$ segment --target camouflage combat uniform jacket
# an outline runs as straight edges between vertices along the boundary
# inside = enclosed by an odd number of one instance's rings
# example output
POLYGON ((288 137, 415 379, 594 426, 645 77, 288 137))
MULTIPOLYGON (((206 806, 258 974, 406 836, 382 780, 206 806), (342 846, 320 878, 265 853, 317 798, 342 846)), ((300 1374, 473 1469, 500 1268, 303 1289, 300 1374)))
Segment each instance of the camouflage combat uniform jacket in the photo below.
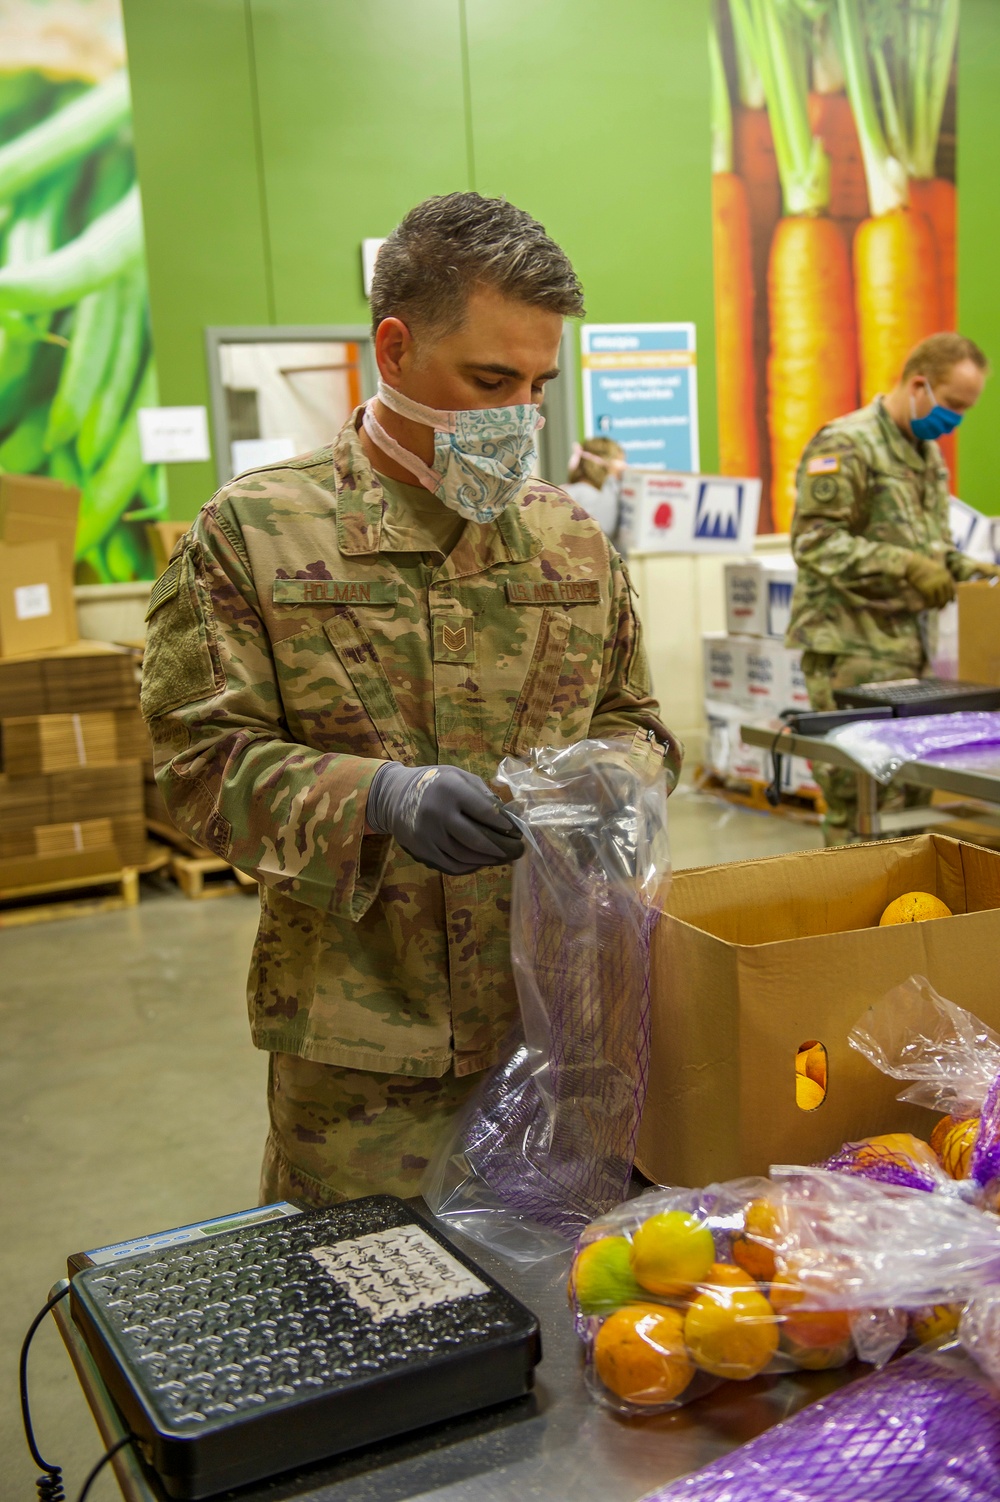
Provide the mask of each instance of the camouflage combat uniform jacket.
POLYGON ((386 499, 359 444, 356 412, 332 447, 237 479, 206 504, 151 597, 142 704, 154 741, 158 784, 179 827, 263 883, 261 919, 248 983, 252 1033, 256 1046, 345 1067, 419 1076, 472 1073, 493 1064, 517 1006, 509 952, 510 866, 445 877, 411 859, 389 837, 364 833, 367 790, 381 760, 458 765, 490 781, 504 755, 650 728, 665 742, 624 567, 594 522, 555 488, 536 480, 490 525, 467 523, 451 554, 387 551, 381 529, 386 499))
POLYGON ((797 474, 797 503, 792 529, 792 549, 799 568, 786 644, 826 654, 846 654, 889 659, 918 671, 925 659, 926 633, 920 625, 927 604, 905 578, 906 561, 915 552, 942 560, 957 581, 972 577, 977 565, 954 548, 949 527, 949 475, 935 442, 911 442, 890 417, 880 397, 868 406, 834 421, 819 431, 806 448, 797 474))

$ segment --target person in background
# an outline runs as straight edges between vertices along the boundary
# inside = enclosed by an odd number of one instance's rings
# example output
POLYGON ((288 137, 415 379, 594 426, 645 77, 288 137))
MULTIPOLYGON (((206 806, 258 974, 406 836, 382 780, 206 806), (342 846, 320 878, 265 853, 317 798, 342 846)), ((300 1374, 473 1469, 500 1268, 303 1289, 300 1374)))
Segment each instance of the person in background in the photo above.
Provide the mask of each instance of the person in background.
POLYGON ((155 748, 156 778, 178 827, 261 882, 261 917, 248 986, 253 1043, 269 1053, 270 1122, 260 1198, 322 1205, 371 1192, 417 1194, 427 1162, 481 1073, 497 1062, 518 1006, 510 955, 511 866, 524 845, 490 785, 504 756, 622 735, 677 774, 681 750, 659 718, 625 567, 596 524, 552 485, 532 477, 544 386, 555 377, 564 317, 583 315, 582 290, 567 256, 536 221, 506 201, 457 192, 418 204, 384 242, 370 289, 379 394, 357 409, 327 448, 238 476, 204 507, 151 596, 141 698, 155 748))
POLYGON ((575 445, 570 458, 568 482, 563 490, 598 523, 607 537, 614 539, 618 530, 620 507, 620 484, 626 461, 624 451, 615 440, 599 437, 575 445))
MULTIPOLYGON (((802 664, 813 709, 833 710, 835 690, 924 675, 934 652, 937 613, 955 597, 955 584, 977 576, 1000 577, 1000 568, 965 556, 953 546, 949 518, 949 475, 935 439, 955 429, 981 396, 988 370, 987 357, 972 340, 955 333, 940 333, 923 340, 908 357, 899 382, 890 393, 822 428, 806 447, 797 474, 798 494, 791 536, 798 572, 786 645, 803 649, 802 664)), ((856 820, 857 800, 854 773, 817 764, 812 768, 828 805, 823 829, 828 844, 848 840, 856 820)), ((923 790, 909 789, 905 796, 910 807, 928 800, 923 790)))

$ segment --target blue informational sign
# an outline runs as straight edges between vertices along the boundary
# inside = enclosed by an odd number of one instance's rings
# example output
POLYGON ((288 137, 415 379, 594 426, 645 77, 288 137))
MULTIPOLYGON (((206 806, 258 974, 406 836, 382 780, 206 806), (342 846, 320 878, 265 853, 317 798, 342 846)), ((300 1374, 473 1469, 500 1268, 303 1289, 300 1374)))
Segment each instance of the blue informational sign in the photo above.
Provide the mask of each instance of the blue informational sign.
POLYGON ((635 324, 583 324, 581 362, 584 385, 585 437, 610 436, 623 447, 629 466, 693 473, 699 470, 695 327, 693 323, 639 323, 635 324))

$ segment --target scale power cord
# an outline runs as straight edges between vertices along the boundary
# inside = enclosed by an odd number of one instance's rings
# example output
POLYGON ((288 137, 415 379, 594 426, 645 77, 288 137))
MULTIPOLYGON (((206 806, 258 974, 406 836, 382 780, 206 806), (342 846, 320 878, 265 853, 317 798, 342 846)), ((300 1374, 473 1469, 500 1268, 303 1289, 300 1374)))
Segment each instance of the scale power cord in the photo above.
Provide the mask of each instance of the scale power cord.
MULTIPOLYGON (((70 1286, 68 1282, 65 1287, 51 1297, 33 1320, 22 1343, 19 1366, 20 1397, 22 1417, 26 1441, 33 1460, 42 1473, 36 1480, 38 1502, 66 1502, 61 1468, 43 1459, 36 1445, 30 1414, 27 1377, 29 1348, 36 1331, 52 1309, 69 1291, 70 1286)), ((85 1502, 93 1483, 101 1471, 119 1451, 136 1442, 138 1436, 128 1433, 111 1446, 89 1472, 77 1497, 77 1502, 85 1502)))

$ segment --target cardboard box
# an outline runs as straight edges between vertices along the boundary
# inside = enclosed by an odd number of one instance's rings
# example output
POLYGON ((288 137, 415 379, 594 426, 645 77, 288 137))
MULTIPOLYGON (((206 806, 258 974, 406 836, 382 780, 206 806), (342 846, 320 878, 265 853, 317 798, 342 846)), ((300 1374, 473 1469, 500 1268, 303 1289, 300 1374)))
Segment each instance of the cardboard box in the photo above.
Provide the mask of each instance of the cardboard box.
POLYGON ((98 818, 114 818, 142 816, 144 805, 143 767, 134 761, 106 767, 86 768, 35 776, 15 777, 0 773, 0 832, 19 832, 41 826, 69 823, 98 818))
POLYGON ((745 745, 740 734, 741 725, 747 721, 746 711, 736 706, 706 701, 705 706, 706 723, 705 764, 714 775, 724 779, 743 782, 771 780, 770 755, 765 750, 745 745))
POLYGON ((746 699, 745 677, 746 667, 746 642, 721 633, 707 633, 702 638, 703 660, 703 685, 705 702, 744 707, 746 699))
POLYGON ((1000 1031, 1000 992, 996 984, 996 956, 1000 942, 1000 853, 930 833, 899 841, 856 845, 676 873, 652 946, 652 1035, 649 1087, 638 1143, 637 1164, 654 1182, 695 1186, 746 1174, 765 1174, 771 1164, 819 1162, 846 1141, 891 1131, 912 1131, 927 1138, 938 1117, 922 1108, 896 1101, 901 1083, 882 1074, 848 1045, 848 1032, 867 1007, 914 974, 926 976, 941 994, 1000 1031), (812 1113, 798 1109, 795 1097, 795 1054, 805 1041, 820 1041, 828 1051, 829 1087, 825 1101, 812 1113), (910 889, 939 895, 956 916, 918 924, 878 928, 879 917, 889 902, 910 889))
POLYGON ((808 693, 801 667, 801 650, 786 648, 780 640, 764 637, 739 637, 718 633, 706 633, 703 637, 703 681, 705 702, 726 703, 743 708, 747 720, 764 723, 776 718, 786 709, 807 709, 809 705, 808 693))
POLYGON ((0 656, 6 657, 63 646, 76 640, 75 610, 73 601, 71 577, 63 574, 57 546, 52 540, 15 545, 0 541, 0 656))
POLYGON ((60 650, 0 662, 0 719, 41 714, 85 712, 132 707, 138 702, 138 683, 134 659, 127 650, 110 644, 80 641, 60 650))
POLYGON ((135 708, 89 714, 46 715, 4 719, 0 723, 3 770, 11 778, 82 768, 98 767, 120 762, 144 760, 149 748, 148 733, 139 711, 135 708))
POLYGON ((46 477, 5 474, 0 476, 0 540, 8 544, 22 544, 52 541, 58 549, 60 572, 68 587, 72 587, 80 496, 79 490, 60 481, 46 477))
POLYGON ((21 895, 25 890, 48 889, 59 883, 70 889, 76 882, 103 878, 110 882, 118 879, 122 868, 122 860, 116 848, 80 851, 74 854, 46 855, 29 855, 0 859, 0 899, 21 895))
POLYGON ((961 583, 957 590, 958 614, 958 676, 960 680, 1000 686, 1000 585, 990 581, 961 583))
POLYGON ((152 554, 154 567, 157 577, 165 571, 177 545, 190 529, 192 522, 162 521, 146 524, 146 532, 152 554))
POLYGON ((666 552, 730 554, 750 553, 756 536, 761 489, 760 479, 710 476, 630 468, 623 475, 620 524, 623 545, 629 553, 661 553, 666 552))
POLYGON ((792 556, 777 555, 772 557, 727 563, 724 569, 724 580, 727 632, 731 635, 746 635, 783 640, 790 619, 791 603, 797 572, 792 556))
POLYGON ((122 863, 126 865, 142 865, 146 854, 146 837, 145 820, 142 814, 131 814, 118 817, 100 817, 61 823, 48 823, 14 831, 0 822, 0 859, 24 856, 52 856, 111 848, 117 848, 122 863))

